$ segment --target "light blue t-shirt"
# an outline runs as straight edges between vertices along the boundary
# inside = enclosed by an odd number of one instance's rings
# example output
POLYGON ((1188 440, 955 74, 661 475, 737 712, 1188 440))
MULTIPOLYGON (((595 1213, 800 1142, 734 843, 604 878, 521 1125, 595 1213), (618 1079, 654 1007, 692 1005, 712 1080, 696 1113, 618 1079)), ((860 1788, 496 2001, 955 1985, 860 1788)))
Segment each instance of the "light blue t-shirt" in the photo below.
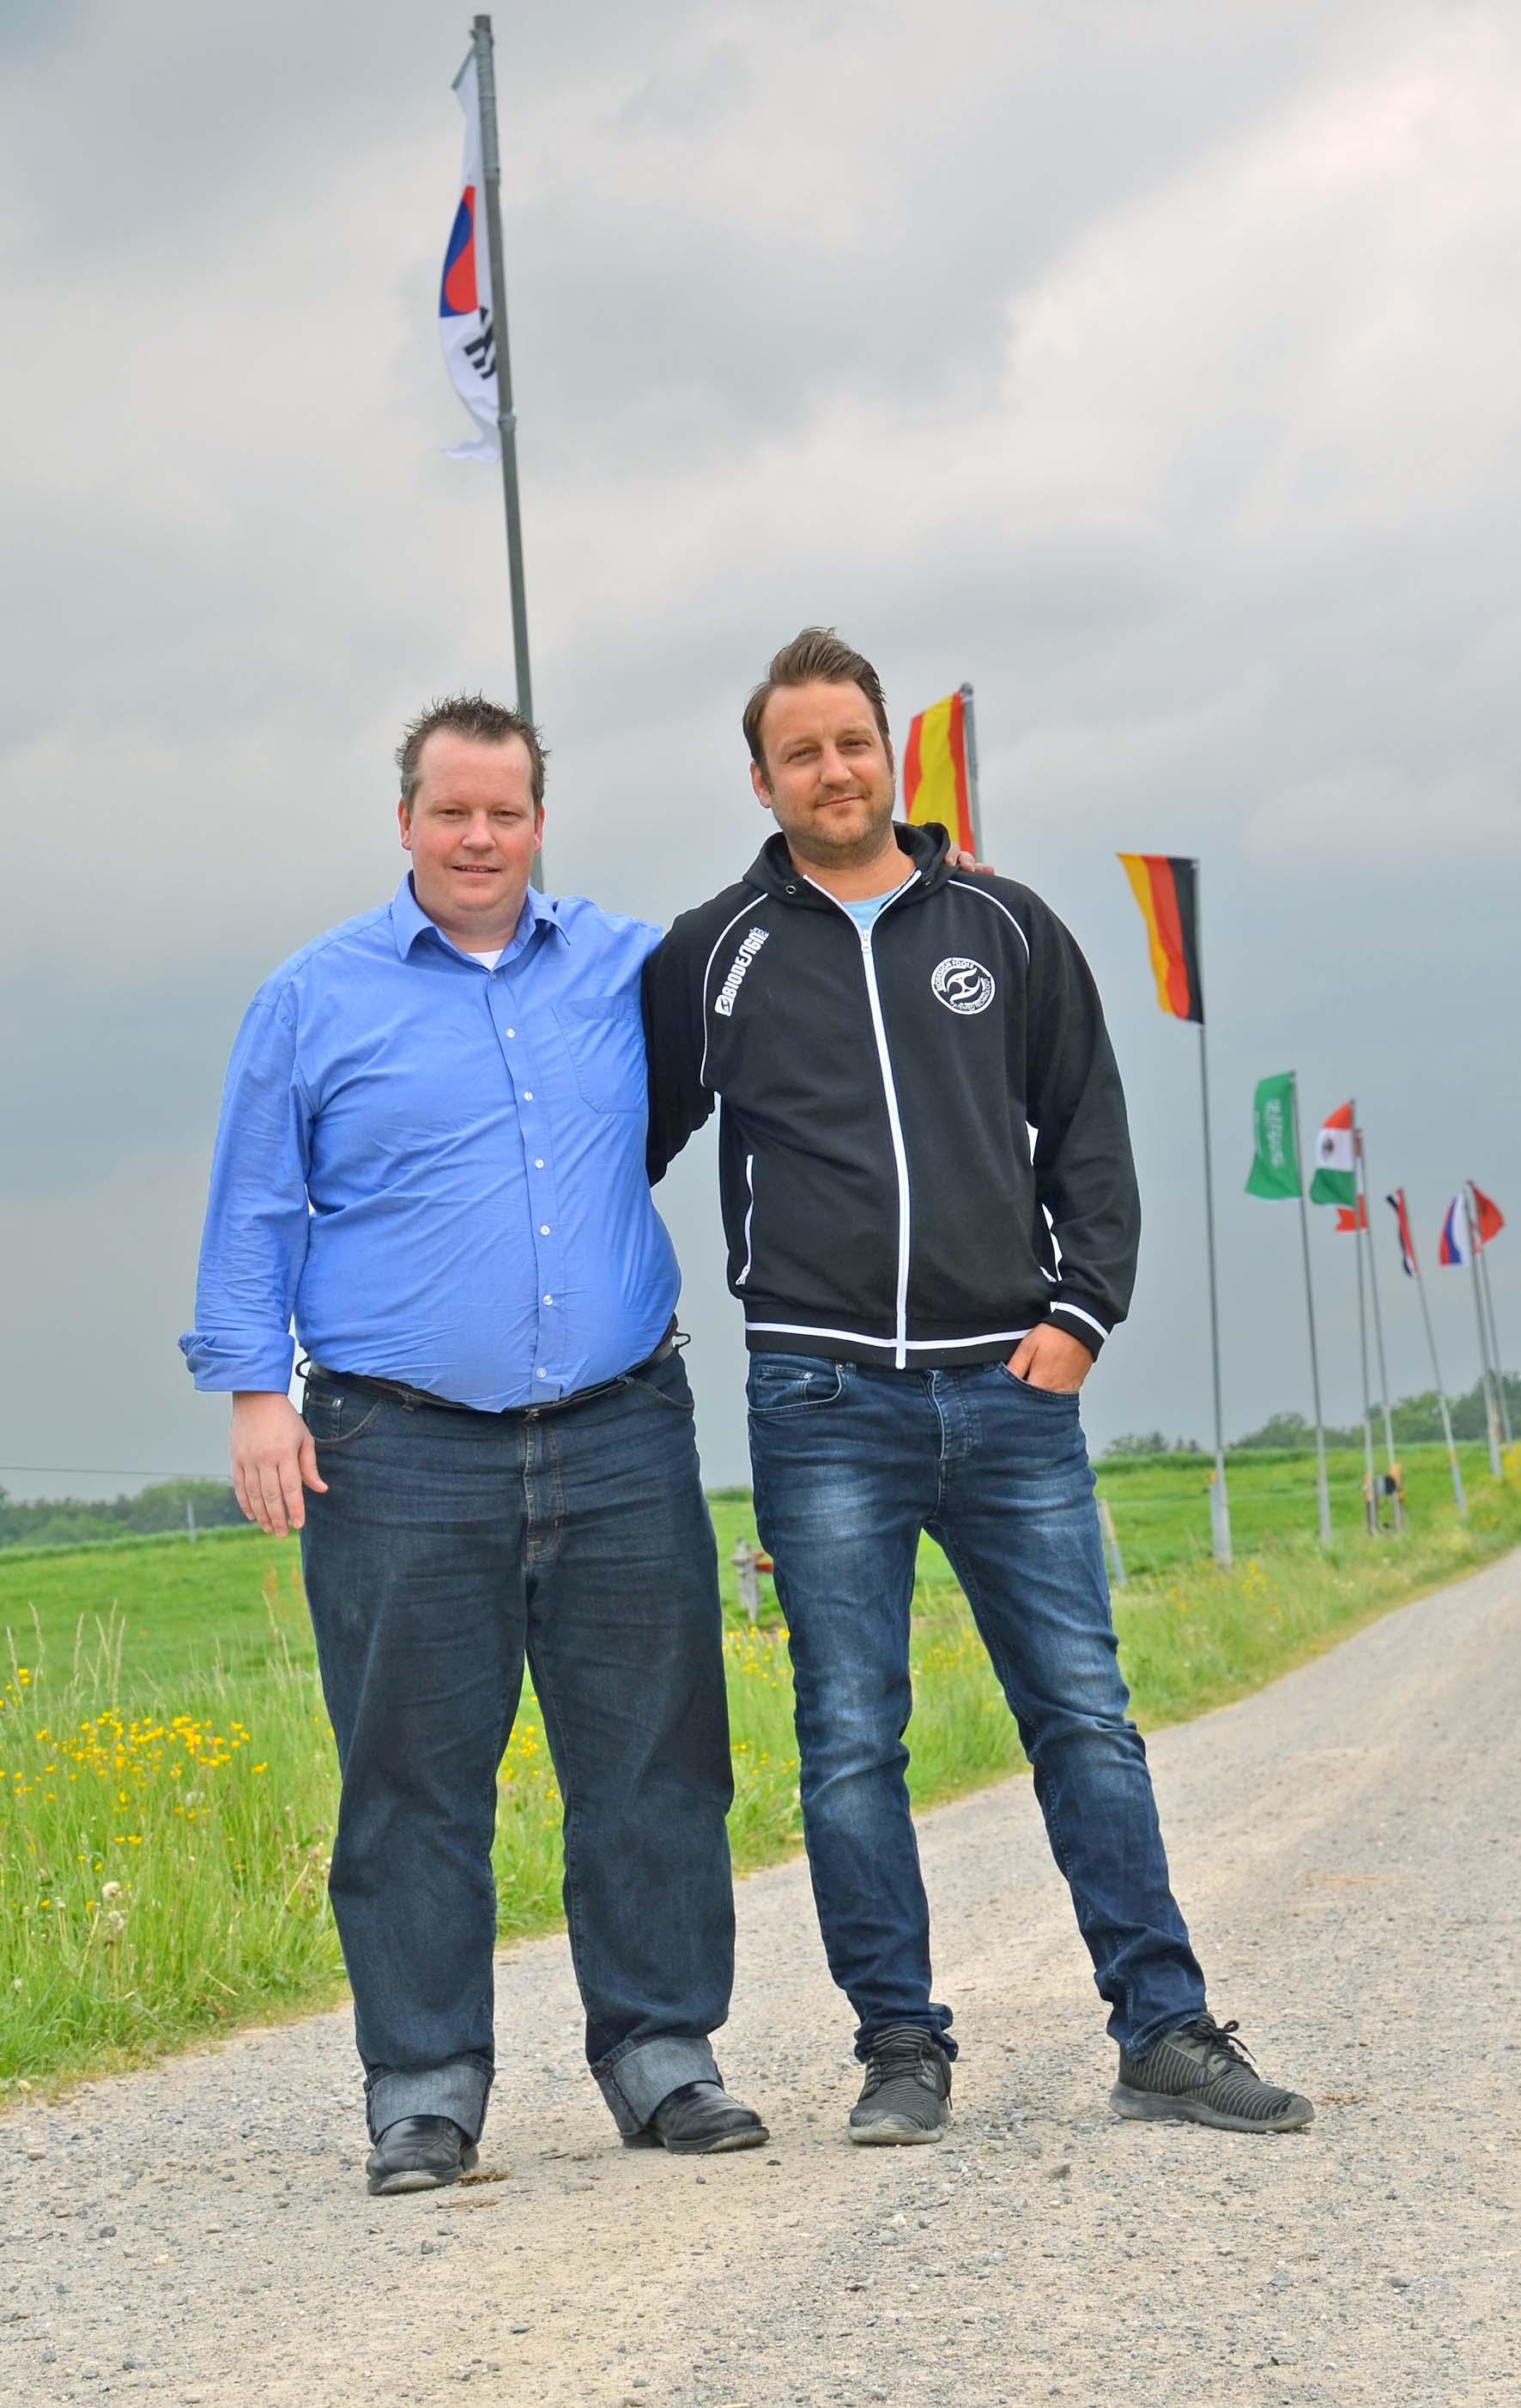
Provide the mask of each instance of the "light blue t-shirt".
POLYGON ((868 934, 877 917, 899 889, 895 888, 881 896, 856 900, 838 899, 855 923, 863 937, 868 934))

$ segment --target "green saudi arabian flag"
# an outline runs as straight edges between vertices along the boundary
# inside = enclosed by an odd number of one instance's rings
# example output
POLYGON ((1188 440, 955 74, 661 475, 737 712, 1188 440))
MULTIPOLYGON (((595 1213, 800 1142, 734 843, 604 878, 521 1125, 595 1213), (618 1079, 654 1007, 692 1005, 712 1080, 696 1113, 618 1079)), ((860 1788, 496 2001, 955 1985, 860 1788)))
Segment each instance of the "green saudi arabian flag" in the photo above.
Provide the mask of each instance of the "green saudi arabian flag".
POLYGON ((1247 1194, 1271 1200, 1298 1198, 1302 1191, 1295 1141, 1294 1073, 1285 1073, 1262 1079, 1256 1085, 1254 1102, 1255 1156, 1246 1184, 1247 1194))

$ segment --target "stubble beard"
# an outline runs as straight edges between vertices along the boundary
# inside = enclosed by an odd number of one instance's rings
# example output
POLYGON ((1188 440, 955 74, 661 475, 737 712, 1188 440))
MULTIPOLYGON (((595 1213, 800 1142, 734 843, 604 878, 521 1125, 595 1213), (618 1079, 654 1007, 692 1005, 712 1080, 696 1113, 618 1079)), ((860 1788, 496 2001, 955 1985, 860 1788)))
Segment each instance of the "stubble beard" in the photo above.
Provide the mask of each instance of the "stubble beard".
POLYGON ((812 813, 801 827, 785 830, 789 849, 796 860, 825 869, 847 869, 867 866, 885 853, 892 841, 894 796, 891 792, 881 804, 868 804, 872 816, 862 835, 830 840, 826 821, 812 813))

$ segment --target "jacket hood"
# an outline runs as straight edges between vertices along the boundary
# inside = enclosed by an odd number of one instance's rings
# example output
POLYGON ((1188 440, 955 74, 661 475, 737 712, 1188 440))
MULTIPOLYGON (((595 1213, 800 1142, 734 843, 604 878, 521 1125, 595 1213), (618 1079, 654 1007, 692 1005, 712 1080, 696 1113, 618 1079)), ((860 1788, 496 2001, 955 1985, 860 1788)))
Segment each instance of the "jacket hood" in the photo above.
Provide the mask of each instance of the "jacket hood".
MULTIPOLYGON (((833 908, 828 899, 793 864, 785 837, 781 831, 769 838, 745 875, 745 882, 771 896, 808 908, 833 908)), ((894 834, 898 846, 920 874, 919 893, 932 892, 947 876, 945 857, 950 840, 946 829, 937 822, 915 824, 894 822, 894 834)))

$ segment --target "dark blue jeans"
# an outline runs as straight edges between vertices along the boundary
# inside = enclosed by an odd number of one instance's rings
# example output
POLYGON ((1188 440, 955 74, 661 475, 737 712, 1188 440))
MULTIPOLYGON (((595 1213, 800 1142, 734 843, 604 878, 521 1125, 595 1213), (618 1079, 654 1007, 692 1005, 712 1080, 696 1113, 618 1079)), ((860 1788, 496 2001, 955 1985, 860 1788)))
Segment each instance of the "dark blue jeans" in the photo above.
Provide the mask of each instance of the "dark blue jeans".
POLYGON ((927 2028, 953 2056, 949 2008, 931 2000, 928 1915, 906 1786, 910 1620, 919 1535, 926 1529, 949 1555, 1019 1728, 1055 1859, 1069 1885, 1115 2040, 1134 2049, 1203 2011, 1204 1983, 1170 1888, 1143 1742, 1127 1717, 1128 1695, 1118 1668, 1098 1523, 1076 1397, 1034 1389, 1000 1367, 900 1372, 801 1355, 753 1354, 748 1391, 756 1517, 791 1634, 805 1835, 823 1937, 831 1970, 858 2016, 857 2055, 888 2024, 927 2028))
POLYGON ((638 2132, 671 2088, 716 2073, 708 2035, 725 2020, 733 1979, 733 1910, 725 1817, 732 1795, 715 1544, 700 1481, 689 1386, 678 1354, 581 1408, 530 1419, 411 1405, 318 1374, 309 1379, 304 1410, 328 1494, 309 1497, 302 1562, 343 1780, 329 1887, 354 2000, 372 2135, 407 2114, 443 2113, 478 2136, 493 2075, 494 1829, 497 1771, 517 1711, 526 1655, 565 1806, 565 1903, 591 2065, 621 2130, 638 2132))

